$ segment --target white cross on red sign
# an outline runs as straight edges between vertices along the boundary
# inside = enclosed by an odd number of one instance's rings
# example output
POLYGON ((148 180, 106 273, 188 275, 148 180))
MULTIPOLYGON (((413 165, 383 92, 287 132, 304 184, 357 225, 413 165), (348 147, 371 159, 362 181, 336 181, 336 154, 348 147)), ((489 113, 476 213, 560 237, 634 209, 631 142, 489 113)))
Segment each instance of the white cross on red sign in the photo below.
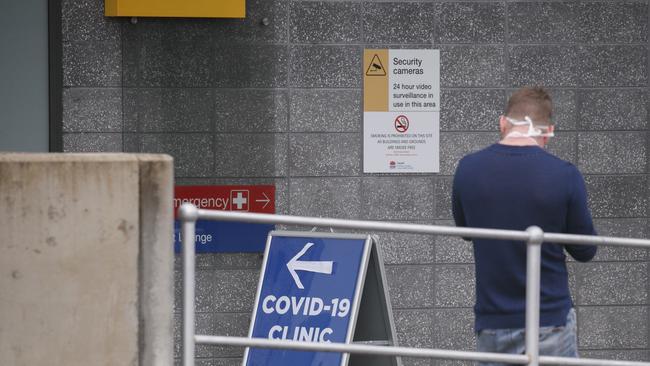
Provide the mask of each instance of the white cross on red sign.
POLYGON ((249 190, 231 190, 231 211, 248 211, 249 194, 249 190))

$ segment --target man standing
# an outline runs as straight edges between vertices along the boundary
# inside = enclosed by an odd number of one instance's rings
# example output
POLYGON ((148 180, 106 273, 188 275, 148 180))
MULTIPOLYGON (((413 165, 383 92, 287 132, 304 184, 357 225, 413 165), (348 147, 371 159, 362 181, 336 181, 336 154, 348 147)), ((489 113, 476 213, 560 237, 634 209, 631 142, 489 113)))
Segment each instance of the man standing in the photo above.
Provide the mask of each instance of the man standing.
MULTIPOLYGON (((552 135, 555 127, 551 121, 552 103, 549 94, 541 87, 527 87, 516 91, 509 99, 505 113, 499 120, 501 141, 475 153, 467 155, 460 161, 454 177, 452 200, 453 215, 457 226, 519 230, 536 225, 549 232, 596 235, 587 203, 586 190, 582 176, 575 166, 554 156, 543 149, 552 135)), ((508 240, 473 239, 476 281, 475 328, 477 335, 477 347, 480 352, 525 353, 526 244, 508 240)), ((564 250, 577 260, 584 262, 591 260, 597 251, 595 246, 563 245, 545 242, 542 246, 540 311, 540 354, 577 358, 576 317, 569 290, 564 250)))

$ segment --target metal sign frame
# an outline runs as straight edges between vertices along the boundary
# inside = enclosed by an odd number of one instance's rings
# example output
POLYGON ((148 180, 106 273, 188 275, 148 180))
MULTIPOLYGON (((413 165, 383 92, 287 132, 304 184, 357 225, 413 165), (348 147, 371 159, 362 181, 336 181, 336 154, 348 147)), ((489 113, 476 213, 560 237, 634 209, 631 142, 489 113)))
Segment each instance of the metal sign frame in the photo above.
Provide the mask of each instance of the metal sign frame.
MULTIPOLYGON (((352 344, 361 344, 381 346, 399 346, 391 305, 388 284, 385 272, 384 263, 377 235, 372 235, 370 254, 363 291, 361 296, 360 309, 355 326, 355 333, 352 340, 352 344)), ((368 365, 379 366, 402 366, 402 361, 400 356, 381 357, 374 355, 351 354, 349 366, 364 366, 368 365)))

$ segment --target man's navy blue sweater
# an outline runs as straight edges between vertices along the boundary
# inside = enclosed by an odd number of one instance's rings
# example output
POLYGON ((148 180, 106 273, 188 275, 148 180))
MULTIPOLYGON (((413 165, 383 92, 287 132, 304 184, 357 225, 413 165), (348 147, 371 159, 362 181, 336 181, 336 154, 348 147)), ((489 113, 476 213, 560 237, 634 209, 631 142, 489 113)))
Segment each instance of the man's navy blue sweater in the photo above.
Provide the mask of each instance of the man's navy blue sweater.
MULTIPOLYGON (((457 226, 522 230, 532 225, 537 225, 547 232, 595 235, 583 178, 575 166, 554 156, 537 146, 514 146, 495 144, 480 151, 466 156, 460 161, 454 177, 452 199, 453 215, 457 226)), ((475 328, 477 332, 483 329, 525 328, 526 245, 521 242, 502 240, 473 239, 476 272, 475 328)), ((565 325, 568 310, 573 306, 569 291, 564 249, 577 261, 590 261, 596 253, 596 246, 561 245, 546 242, 542 244, 540 326, 565 325)))

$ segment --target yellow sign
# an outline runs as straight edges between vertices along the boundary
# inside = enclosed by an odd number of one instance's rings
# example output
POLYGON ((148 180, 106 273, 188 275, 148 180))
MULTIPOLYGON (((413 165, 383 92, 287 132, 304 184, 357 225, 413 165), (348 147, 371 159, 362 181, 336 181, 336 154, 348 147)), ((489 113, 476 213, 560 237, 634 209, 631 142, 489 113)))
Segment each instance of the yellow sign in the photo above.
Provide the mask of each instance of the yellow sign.
POLYGON ((387 73, 384 67, 384 61, 388 61, 388 49, 364 49, 364 70, 366 70, 364 76, 364 111, 388 111, 388 78, 387 73))
POLYGON ((246 14, 245 7, 245 0, 105 0, 105 16, 112 16, 139 17, 182 17, 205 18, 244 18, 246 14))

